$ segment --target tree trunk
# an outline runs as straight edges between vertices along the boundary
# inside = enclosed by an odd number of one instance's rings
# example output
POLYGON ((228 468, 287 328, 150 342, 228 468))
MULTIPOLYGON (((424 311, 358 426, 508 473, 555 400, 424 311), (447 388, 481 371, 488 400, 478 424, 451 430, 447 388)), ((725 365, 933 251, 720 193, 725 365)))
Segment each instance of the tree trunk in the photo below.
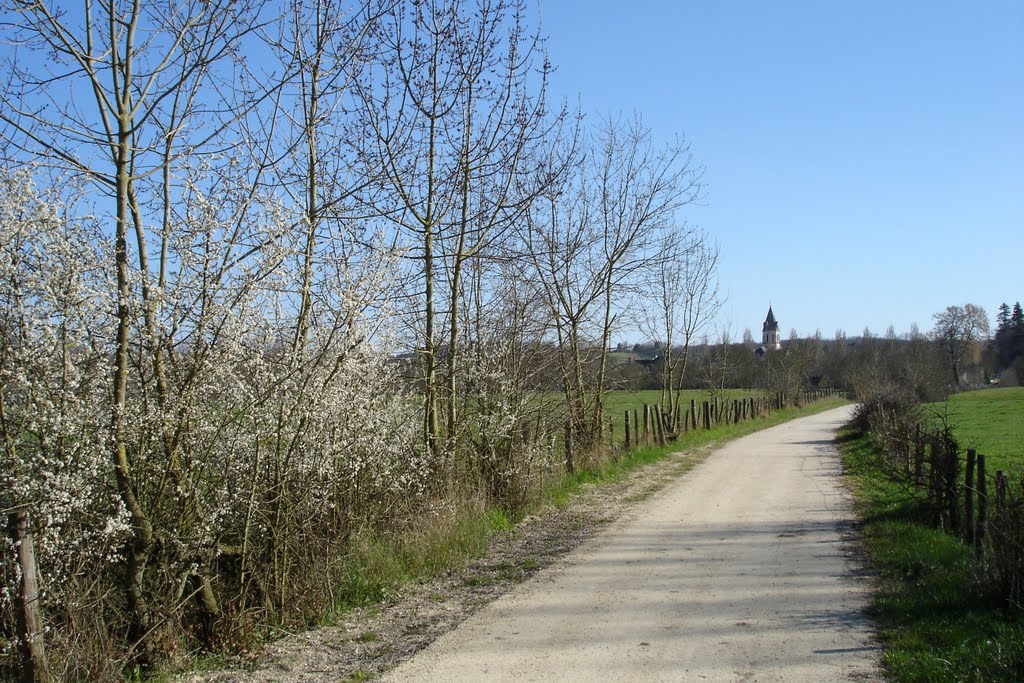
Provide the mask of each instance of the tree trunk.
POLYGON ((40 609, 38 583, 30 516, 26 509, 18 509, 8 514, 8 530, 12 541, 17 547, 17 559, 21 575, 16 597, 16 604, 18 635, 21 642, 23 679, 26 683, 44 683, 50 680, 44 642, 44 626, 40 609))
POLYGON ((119 120, 119 143, 116 149, 116 185, 117 207, 115 242, 115 264, 117 288, 117 327, 113 379, 113 408, 111 417, 112 455, 118 490, 131 519, 132 533, 127 555, 126 572, 126 588, 131 636, 136 645, 139 664, 145 668, 151 667, 156 656, 149 637, 152 624, 149 607, 144 587, 144 577, 153 542, 153 531, 151 523, 136 495, 131 478, 127 449, 124 416, 127 404, 127 383, 129 368, 130 303, 131 295, 127 250, 127 233, 129 217, 129 198, 131 138, 127 117, 130 106, 122 100, 118 103, 123 115, 119 120))

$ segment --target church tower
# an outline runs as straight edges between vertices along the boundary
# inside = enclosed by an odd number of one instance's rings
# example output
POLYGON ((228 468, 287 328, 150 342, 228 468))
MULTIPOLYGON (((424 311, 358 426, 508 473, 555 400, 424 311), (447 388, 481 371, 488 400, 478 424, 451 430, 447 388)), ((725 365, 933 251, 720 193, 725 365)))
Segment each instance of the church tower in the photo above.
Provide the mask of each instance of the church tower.
POLYGON ((779 326, 770 305, 766 320, 763 325, 762 345, 765 349, 774 350, 779 350, 781 347, 781 336, 779 330, 779 326))

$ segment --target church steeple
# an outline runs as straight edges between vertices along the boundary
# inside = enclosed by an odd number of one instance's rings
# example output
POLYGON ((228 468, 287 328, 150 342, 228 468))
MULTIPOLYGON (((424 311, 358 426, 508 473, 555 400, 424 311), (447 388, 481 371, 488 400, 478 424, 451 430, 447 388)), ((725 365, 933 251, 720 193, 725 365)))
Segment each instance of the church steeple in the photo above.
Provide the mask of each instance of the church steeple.
POLYGON ((781 336, 779 330, 779 325, 774 315, 771 304, 763 327, 762 344, 766 349, 777 350, 781 349, 781 336))

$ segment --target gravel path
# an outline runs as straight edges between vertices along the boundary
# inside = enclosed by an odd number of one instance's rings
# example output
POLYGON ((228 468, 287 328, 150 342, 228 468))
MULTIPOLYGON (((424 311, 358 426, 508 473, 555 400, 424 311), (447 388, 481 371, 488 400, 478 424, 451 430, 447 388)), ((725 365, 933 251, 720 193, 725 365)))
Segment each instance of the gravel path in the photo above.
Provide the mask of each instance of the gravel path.
POLYGON ((566 557, 493 602, 383 677, 386 681, 588 681, 611 680, 685 681, 809 681, 882 680, 877 650, 863 612, 869 582, 858 576, 848 548, 853 521, 850 499, 841 487, 839 459, 832 443, 835 430, 849 418, 851 408, 840 408, 768 429, 725 445, 687 474, 615 522, 566 557))

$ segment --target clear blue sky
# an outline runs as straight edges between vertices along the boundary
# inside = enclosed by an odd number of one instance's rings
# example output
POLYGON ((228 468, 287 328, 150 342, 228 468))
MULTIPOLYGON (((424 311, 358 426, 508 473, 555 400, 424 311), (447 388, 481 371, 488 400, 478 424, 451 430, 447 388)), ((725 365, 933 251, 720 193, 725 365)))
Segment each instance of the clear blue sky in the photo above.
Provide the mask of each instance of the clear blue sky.
POLYGON ((825 1, 619 0, 540 0, 543 29, 554 66, 553 93, 579 102, 590 115, 639 112, 659 139, 683 134, 706 169, 708 192, 704 205, 687 209, 686 218, 712 232, 722 248, 721 284, 729 299, 722 316, 737 338, 749 326, 757 338, 770 301, 786 338, 793 327, 803 336, 818 328, 829 338, 840 327, 853 337, 866 327, 881 335, 891 323, 900 334, 916 322, 923 332, 932 329, 931 315, 953 304, 976 303, 994 318, 998 304, 1024 299, 1024 2, 825 1))

